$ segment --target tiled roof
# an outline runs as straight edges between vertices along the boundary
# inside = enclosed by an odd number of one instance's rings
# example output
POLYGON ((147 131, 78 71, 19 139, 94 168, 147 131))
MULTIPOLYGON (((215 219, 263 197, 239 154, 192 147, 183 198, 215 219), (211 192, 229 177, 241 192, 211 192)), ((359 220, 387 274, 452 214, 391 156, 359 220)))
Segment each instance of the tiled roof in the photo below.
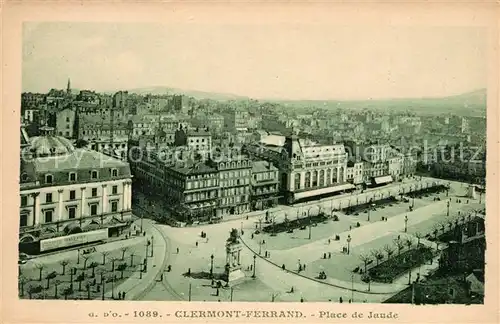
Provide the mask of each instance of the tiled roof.
POLYGON ((257 173, 271 171, 276 171, 278 170, 273 164, 266 161, 254 161, 253 164, 252 171, 253 173, 257 173))

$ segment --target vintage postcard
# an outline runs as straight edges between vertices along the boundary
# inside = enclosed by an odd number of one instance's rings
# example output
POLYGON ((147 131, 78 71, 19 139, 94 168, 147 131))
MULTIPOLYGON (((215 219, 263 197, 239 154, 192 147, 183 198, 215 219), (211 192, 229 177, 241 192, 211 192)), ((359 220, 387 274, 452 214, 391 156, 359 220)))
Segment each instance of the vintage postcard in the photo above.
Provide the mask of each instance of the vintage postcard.
POLYGON ((223 321, 246 322, 415 322, 498 323, 498 28, 494 5, 409 4, 245 4, 145 3, 113 4, 23 4, 12 2, 3 11, 2 238, 3 319, 6 323, 209 322, 223 321))

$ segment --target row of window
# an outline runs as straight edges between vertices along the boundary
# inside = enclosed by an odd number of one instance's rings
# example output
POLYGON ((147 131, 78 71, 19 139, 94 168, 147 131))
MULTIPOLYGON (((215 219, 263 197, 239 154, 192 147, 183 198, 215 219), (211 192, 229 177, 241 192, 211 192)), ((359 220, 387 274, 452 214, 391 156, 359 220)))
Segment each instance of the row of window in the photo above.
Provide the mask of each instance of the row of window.
POLYGON ((255 181, 272 180, 274 180, 278 178, 278 173, 276 172, 261 172, 253 175, 255 181))
MULTIPOLYGON (((53 197, 53 193, 46 193, 44 203, 50 203, 54 202, 53 197)), ((21 207, 24 207, 28 205, 28 196, 21 196, 21 207)), ((76 190, 70 190, 69 193, 69 200, 76 200, 76 190)), ((98 195, 98 188, 92 188, 91 191, 91 197, 97 197, 98 195)), ((119 186, 116 185, 112 186, 111 194, 114 195, 118 194, 118 187, 119 186)))
MULTIPOLYGON (((71 182, 76 182, 77 180, 77 173, 75 172, 69 172, 68 175, 68 180, 71 182)), ((46 174, 45 177, 45 183, 48 184, 53 184, 54 182, 54 176, 51 174, 46 174)), ((92 180, 97 180, 99 177, 99 172, 95 170, 91 170, 93 171, 90 171, 92 180)), ((114 177, 118 177, 118 169, 111 169, 111 176, 114 177)))
POLYGON ((209 192, 203 192, 191 194, 186 195, 185 198, 186 201, 189 202, 201 200, 216 198, 216 191, 213 191, 209 192))
MULTIPOLYGON (((44 217, 44 223, 50 223, 54 221, 54 210, 50 209, 43 211, 44 217)), ((76 215, 77 207, 75 206, 67 207, 67 219, 75 219, 76 215)), ((98 203, 90 204, 90 216, 98 216, 98 203)), ((21 214, 20 226, 28 226, 28 214, 21 214)), ((110 204, 111 208, 111 212, 118 212, 118 201, 111 201, 110 204)))
POLYGON ((209 179, 207 180, 202 180, 194 181, 190 181, 186 183, 186 189, 188 190, 192 189, 205 188, 213 187, 218 185, 218 183, 217 179, 209 179))
POLYGON ((220 174, 220 179, 226 179, 236 177, 242 177, 249 176, 251 172, 250 170, 234 170, 236 171, 222 172, 220 174))
POLYGON ((228 187, 239 186, 248 185, 250 184, 250 180, 247 178, 243 178, 245 179, 232 179, 228 180, 220 181, 220 187, 228 187))
POLYGON ((221 203, 222 205, 235 204, 250 202, 248 196, 235 196, 237 197, 233 197, 223 198, 221 199, 221 203))
POLYGON ((250 192, 250 188, 248 187, 236 187, 238 188, 233 188, 225 189, 221 190, 221 197, 233 196, 238 195, 245 194, 249 194, 250 192))

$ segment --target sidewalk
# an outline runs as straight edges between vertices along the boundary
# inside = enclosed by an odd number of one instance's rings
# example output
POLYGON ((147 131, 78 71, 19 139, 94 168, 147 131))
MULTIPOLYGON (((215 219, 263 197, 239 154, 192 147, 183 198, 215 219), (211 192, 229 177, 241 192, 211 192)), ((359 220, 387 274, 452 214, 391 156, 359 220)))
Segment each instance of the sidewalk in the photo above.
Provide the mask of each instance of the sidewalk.
POLYGON ((167 260, 166 256, 167 254, 167 243, 163 237, 162 234, 155 224, 144 219, 144 223, 149 223, 145 226, 147 235, 146 238, 154 237, 153 242, 153 257, 147 257, 147 273, 143 273, 142 278, 134 277, 129 278, 115 289, 116 292, 125 292, 126 300, 135 300, 140 295, 154 286, 157 277, 165 268, 167 260))

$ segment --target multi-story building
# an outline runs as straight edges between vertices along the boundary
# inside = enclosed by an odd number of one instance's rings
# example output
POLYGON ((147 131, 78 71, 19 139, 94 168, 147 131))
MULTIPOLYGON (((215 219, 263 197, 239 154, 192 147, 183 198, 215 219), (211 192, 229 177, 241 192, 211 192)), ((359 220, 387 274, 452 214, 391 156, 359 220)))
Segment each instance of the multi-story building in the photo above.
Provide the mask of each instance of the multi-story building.
POLYGON ((210 152, 212 147, 212 138, 211 134, 208 129, 199 128, 191 129, 186 129, 181 126, 175 133, 174 146, 186 146, 195 151, 200 152, 210 152))
POLYGON ((247 111, 241 110, 232 110, 224 112, 224 126, 226 130, 233 133, 240 131, 248 131, 248 125, 249 115, 247 111))
POLYGON ((253 210, 261 210, 273 207, 278 203, 279 193, 279 170, 272 163, 265 161, 254 161, 252 169, 251 192, 251 206, 253 210))
POLYGON ((252 161, 246 157, 240 156, 235 157, 228 156, 222 157, 216 162, 211 160, 209 164, 217 170, 219 177, 218 207, 217 212, 217 218, 221 218, 226 215, 241 214, 250 211, 250 198, 252 165, 252 161))
POLYGON ((110 137, 113 131, 113 136, 118 138, 128 136, 129 132, 129 126, 124 122, 115 120, 112 126, 110 118, 96 114, 91 114, 87 115, 79 114, 78 131, 78 138, 83 139, 89 141, 97 139, 104 137, 110 137))
POLYGON ((76 115, 75 110, 70 108, 66 108, 56 113, 56 133, 60 136, 67 138, 74 138, 76 134, 74 134, 75 119, 76 115))
MULTIPOLYGON (((363 162, 363 177, 366 184, 382 185, 395 181, 389 171, 389 160, 391 157, 392 150, 390 146, 385 144, 371 143, 363 143, 351 141, 347 141, 346 144, 351 157, 357 159, 361 159, 363 162)), ((394 173, 394 167, 390 170, 394 173)), ((393 164, 393 166, 397 164, 393 164)))
POLYGON ((20 251, 31 253, 44 252, 104 240, 111 236, 120 234, 131 223, 131 175, 128 163, 110 157, 98 152, 81 149, 75 149, 66 138, 55 136, 53 128, 44 127, 42 136, 22 140, 22 149, 20 179, 20 224, 19 243, 20 251))
POLYGON ((354 185, 347 182, 347 167, 348 155, 343 144, 325 145, 319 145, 312 142, 301 140, 295 135, 286 136, 285 144, 283 148, 283 156, 286 160, 285 167, 282 171, 281 188, 284 192, 287 203, 293 203, 299 200, 323 196, 354 189, 354 185))
POLYGON ((346 178, 347 182, 351 183, 357 186, 361 185, 364 181, 363 174, 363 162, 359 161, 355 162, 351 161, 348 161, 347 166, 346 178))

